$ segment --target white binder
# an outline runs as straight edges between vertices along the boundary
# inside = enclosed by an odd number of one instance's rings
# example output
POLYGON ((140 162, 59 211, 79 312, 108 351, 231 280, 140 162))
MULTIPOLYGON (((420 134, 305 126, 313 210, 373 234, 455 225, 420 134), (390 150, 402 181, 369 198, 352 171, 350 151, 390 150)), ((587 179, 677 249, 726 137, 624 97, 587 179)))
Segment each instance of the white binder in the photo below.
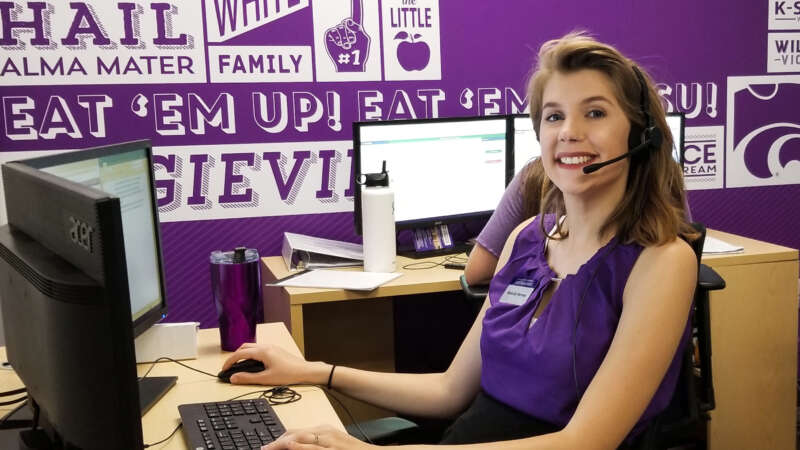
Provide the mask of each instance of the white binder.
POLYGON ((363 264, 363 245, 346 242, 314 237, 293 233, 285 232, 282 249, 282 255, 288 270, 299 269, 307 269, 331 267, 359 266, 363 264))

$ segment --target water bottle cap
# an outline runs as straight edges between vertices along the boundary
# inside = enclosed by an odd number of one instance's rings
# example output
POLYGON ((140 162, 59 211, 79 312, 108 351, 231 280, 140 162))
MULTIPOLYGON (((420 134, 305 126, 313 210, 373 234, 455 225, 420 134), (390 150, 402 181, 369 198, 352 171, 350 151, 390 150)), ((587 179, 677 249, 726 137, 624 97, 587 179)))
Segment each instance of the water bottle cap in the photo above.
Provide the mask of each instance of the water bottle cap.
POLYGON ((389 180, 388 173, 386 169, 386 162, 384 159, 382 166, 382 172, 378 173, 363 174, 364 178, 364 182, 363 184, 367 187, 389 187, 389 180))
POLYGON ((388 173, 374 173, 370 174, 365 174, 365 180, 364 185, 367 187, 389 187, 389 182, 388 173))

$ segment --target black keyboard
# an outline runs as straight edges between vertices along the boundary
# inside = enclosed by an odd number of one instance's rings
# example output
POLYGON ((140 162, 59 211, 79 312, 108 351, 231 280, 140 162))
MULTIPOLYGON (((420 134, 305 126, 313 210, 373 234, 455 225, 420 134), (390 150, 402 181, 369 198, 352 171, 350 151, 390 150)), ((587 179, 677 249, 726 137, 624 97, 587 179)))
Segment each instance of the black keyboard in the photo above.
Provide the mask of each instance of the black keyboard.
POLYGON ((179 410, 189 450, 243 450, 260 449, 261 446, 271 442, 284 433, 285 429, 272 408, 265 399, 220 402, 179 405, 179 410))

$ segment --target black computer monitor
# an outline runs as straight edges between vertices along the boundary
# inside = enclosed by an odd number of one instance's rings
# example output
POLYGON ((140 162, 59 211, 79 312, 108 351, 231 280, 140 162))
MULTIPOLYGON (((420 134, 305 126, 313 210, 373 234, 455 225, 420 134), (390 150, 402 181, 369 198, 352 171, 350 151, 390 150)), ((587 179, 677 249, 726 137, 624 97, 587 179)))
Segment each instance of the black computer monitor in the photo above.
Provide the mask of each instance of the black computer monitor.
MULTIPOLYGON (((395 220, 397 229, 412 229, 489 217, 503 195, 506 175, 506 118, 502 116, 428 119, 372 122, 355 122, 353 128, 355 174, 381 172, 382 161, 386 161, 390 187, 394 191, 395 220)), ((355 222, 357 234, 361 232, 361 191, 358 185, 355 191, 355 222)))
POLYGON ((153 188, 154 184, 152 165, 151 147, 148 141, 134 142, 74 152, 64 153, 25 160, 21 163, 68 180, 105 192, 119 198, 125 251, 128 283, 135 337, 140 335, 153 324, 165 317, 167 310, 157 206, 153 188))
POLYGON ((8 359, 27 388, 29 398, 52 440, 65 448, 100 449, 143 449, 141 426, 142 402, 149 395, 161 396, 163 391, 145 395, 137 381, 134 346, 134 328, 142 330, 166 311, 152 172, 150 143, 142 141, 4 164, 2 170, 9 224, 0 229, 0 292, 8 359), (151 214, 147 220, 132 214, 151 214), (71 174, 74 181, 57 175, 71 174), (131 244, 149 249, 130 248, 131 244))

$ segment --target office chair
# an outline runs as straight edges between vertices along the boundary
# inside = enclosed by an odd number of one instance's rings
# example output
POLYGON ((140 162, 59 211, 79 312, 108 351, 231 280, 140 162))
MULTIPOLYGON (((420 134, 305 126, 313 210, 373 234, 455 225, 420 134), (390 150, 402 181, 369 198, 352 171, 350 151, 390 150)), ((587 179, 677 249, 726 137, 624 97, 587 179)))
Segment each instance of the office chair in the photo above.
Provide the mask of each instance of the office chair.
POLYGON ((475 285, 471 286, 467 283, 465 275, 463 273, 459 278, 460 283, 464 296, 465 301, 470 305, 476 316, 480 310, 488 293, 489 285, 475 285))
MULTIPOLYGON (((637 450, 653 450, 666 449, 680 445, 699 445, 705 442, 707 421, 711 419, 708 412, 714 409, 715 403, 711 362, 711 344, 709 298, 710 291, 723 289, 726 283, 714 270, 700 262, 706 231, 704 224, 692 223, 701 237, 691 244, 698 262, 698 279, 693 301, 691 341, 684 350, 682 367, 677 386, 669 405, 636 440, 631 447, 637 450)), ((436 443, 443 429, 423 430, 412 421, 399 417, 387 417, 362 423, 361 427, 374 443, 381 445, 398 444, 436 443)), ((478 312, 488 292, 488 286, 469 286, 462 274, 460 281, 466 299, 478 312)), ((347 425, 347 429, 350 434, 360 439, 365 439, 355 425, 347 425)))
POLYGON ((653 422, 638 440, 638 449, 666 449, 680 445, 690 444, 704 446, 706 439, 707 423, 710 419, 709 411, 715 409, 715 401, 711 360, 712 350, 710 326, 709 292, 725 288, 725 281, 712 268, 700 263, 706 231, 704 224, 693 223, 694 228, 701 234, 701 238, 691 244, 698 259, 698 283, 694 295, 692 320, 691 345, 687 345, 684 351, 681 371, 676 389, 669 405, 653 422))

